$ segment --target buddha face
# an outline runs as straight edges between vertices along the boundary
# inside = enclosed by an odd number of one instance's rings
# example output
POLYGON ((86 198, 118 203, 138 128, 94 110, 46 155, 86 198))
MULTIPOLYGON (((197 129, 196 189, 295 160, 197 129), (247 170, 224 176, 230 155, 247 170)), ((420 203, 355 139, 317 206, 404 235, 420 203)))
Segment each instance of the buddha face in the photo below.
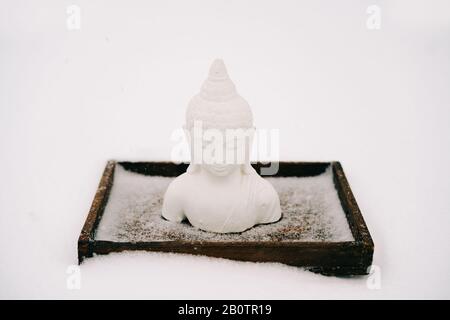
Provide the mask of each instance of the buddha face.
POLYGON ((222 177, 228 176, 249 162, 249 156, 251 148, 251 142, 254 131, 254 128, 248 129, 210 129, 198 131, 191 130, 189 140, 191 145, 192 163, 198 165, 209 173, 215 176, 222 177))
POLYGON ((215 132, 210 132, 206 131, 206 135, 204 135, 202 140, 203 160, 201 164, 202 168, 211 174, 222 177, 229 175, 237 170, 243 162, 236 156, 238 152, 245 153, 244 149, 240 149, 244 146, 239 146, 236 142, 226 138, 226 130, 215 130, 215 132))

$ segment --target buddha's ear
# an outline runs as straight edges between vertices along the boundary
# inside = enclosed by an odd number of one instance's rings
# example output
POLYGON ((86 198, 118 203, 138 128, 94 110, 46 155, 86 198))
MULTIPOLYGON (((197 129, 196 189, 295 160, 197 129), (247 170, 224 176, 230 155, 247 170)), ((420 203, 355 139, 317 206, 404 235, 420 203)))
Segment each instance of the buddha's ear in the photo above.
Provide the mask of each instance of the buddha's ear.
POLYGON ((191 162, 188 167, 185 173, 192 174, 198 171, 199 170, 199 166, 198 165, 193 163, 193 159, 192 152, 193 152, 192 147, 192 139, 190 130, 186 124, 185 126, 184 124, 183 129, 185 133, 186 139, 188 143, 191 154, 191 162))
POLYGON ((241 165, 241 172, 246 175, 252 174, 256 173, 256 170, 252 167, 250 163, 246 163, 241 165))
POLYGON ((188 129, 187 125, 183 125, 183 127, 182 128, 185 134, 186 140, 187 141, 190 146, 191 144, 191 134, 189 128, 188 129))

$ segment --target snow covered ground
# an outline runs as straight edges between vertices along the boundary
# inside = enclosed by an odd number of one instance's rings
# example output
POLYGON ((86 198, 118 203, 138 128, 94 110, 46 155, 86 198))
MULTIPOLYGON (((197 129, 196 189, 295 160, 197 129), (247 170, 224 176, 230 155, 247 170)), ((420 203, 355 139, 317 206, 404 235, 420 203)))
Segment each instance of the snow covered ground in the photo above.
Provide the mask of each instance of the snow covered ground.
POLYGON ((268 1, 85 1, 9 1, 1 2, 0 24, 0 298, 435 298, 450 298, 450 85, 450 6, 448 1, 268 1), (341 160, 375 243, 375 274, 371 277, 343 278, 326 277, 283 265, 233 262, 225 260, 157 253, 123 253, 89 259, 77 270, 76 242, 107 159, 150 160, 169 159, 173 143, 170 139, 173 130, 181 127, 188 100, 198 91, 212 60, 218 56, 224 59, 240 93, 252 106, 257 128, 276 128, 280 130, 280 156, 282 160, 341 160), (381 11, 380 29, 374 29, 373 9, 381 11), (75 16, 78 7, 81 11, 79 30, 75 16))

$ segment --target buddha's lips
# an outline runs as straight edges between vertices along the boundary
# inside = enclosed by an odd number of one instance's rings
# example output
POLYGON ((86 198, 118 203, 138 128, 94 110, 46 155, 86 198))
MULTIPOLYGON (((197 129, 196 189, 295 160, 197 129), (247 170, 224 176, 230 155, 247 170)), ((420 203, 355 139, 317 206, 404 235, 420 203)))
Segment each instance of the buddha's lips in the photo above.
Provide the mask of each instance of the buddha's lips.
POLYGON ((209 165, 208 166, 208 170, 213 173, 220 176, 226 175, 230 172, 230 168, 232 170, 233 165, 227 164, 211 164, 209 165))
POLYGON ((209 166, 211 167, 211 168, 218 171, 222 171, 226 170, 229 166, 230 165, 224 164, 213 164, 209 166))

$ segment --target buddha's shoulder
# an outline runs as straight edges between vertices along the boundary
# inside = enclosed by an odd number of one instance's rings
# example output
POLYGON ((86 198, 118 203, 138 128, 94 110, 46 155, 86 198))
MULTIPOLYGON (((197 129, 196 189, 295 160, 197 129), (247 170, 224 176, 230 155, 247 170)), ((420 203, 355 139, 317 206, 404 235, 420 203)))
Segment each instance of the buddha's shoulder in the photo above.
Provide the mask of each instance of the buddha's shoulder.
POLYGON ((258 223, 271 223, 277 221, 281 218, 281 209, 279 196, 277 192, 271 183, 267 180, 263 178, 258 175, 258 178, 252 178, 256 181, 255 192, 255 196, 254 198, 256 207, 259 212, 259 219, 258 223))
POLYGON ((191 181, 192 179, 191 175, 187 173, 180 174, 182 175, 176 177, 169 185, 166 192, 167 195, 173 195, 180 196, 184 194, 189 189, 193 182, 191 181))
POLYGON ((260 199, 272 199, 276 201, 280 201, 278 199, 278 194, 271 183, 257 174, 251 175, 251 177, 253 181, 254 189, 260 199))

